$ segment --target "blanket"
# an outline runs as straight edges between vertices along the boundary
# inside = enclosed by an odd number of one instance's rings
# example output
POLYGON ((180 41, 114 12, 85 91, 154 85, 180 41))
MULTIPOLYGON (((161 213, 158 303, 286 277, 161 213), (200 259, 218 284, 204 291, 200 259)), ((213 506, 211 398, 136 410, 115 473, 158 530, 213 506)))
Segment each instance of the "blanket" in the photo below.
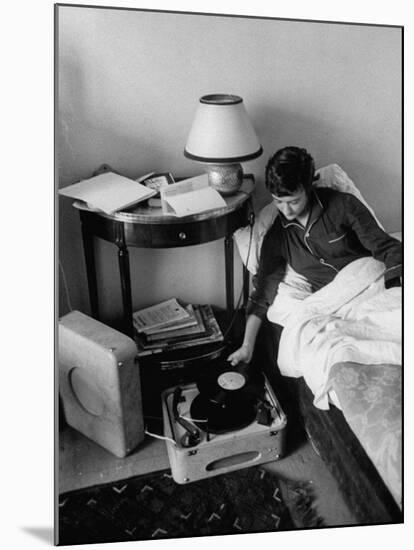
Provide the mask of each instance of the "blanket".
POLYGON ((330 389, 328 382, 330 370, 333 365, 340 362, 350 362, 364 364, 388 364, 401 365, 401 325, 402 321, 401 306, 401 288, 384 289, 384 264, 370 257, 356 260, 341 270, 332 282, 311 295, 305 285, 295 294, 278 296, 268 312, 268 318, 273 322, 280 322, 282 315, 284 328, 279 347, 278 364, 283 375, 295 377, 303 376, 307 384, 314 394, 314 406, 325 410, 329 408, 328 393, 330 389))

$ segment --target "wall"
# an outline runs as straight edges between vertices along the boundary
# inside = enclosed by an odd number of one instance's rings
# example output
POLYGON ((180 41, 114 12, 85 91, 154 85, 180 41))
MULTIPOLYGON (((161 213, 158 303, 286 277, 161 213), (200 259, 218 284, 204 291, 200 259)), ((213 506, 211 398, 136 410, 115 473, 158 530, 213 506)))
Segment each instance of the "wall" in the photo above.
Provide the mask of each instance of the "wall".
MULTIPOLYGON (((207 93, 226 92, 241 95, 264 148, 262 157, 245 165, 245 170, 256 174, 257 182, 256 208, 268 201, 263 184, 265 161, 276 149, 285 145, 298 145, 308 148, 319 167, 332 162, 340 164, 354 180, 387 229, 393 231, 401 230, 401 29, 397 28, 181 14, 61 6, 58 11, 58 33, 57 170, 59 188, 88 177, 104 161, 127 176, 135 177, 154 170, 168 170, 178 177, 202 173, 202 168, 185 158, 182 153, 199 97, 207 93)), ((157 250, 131 249, 130 254, 134 308, 141 307, 171 296, 178 296, 191 302, 209 302, 220 306, 225 303, 223 243, 219 242, 183 249, 157 250)), ((88 312, 89 306, 78 218, 68 198, 59 199, 59 249, 72 307, 88 312)), ((111 244, 99 242, 97 251, 103 319, 120 316, 121 304, 116 252, 111 244)), ((66 291, 61 280, 60 303, 62 314, 68 310, 66 291)), ((239 260, 236 253, 236 271, 238 275, 239 260)))

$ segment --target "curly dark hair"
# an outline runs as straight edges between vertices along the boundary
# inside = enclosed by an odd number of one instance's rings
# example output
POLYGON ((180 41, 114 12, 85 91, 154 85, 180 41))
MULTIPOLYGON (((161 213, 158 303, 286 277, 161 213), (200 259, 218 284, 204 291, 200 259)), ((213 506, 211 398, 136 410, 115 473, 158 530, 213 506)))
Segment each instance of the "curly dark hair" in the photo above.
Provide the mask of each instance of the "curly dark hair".
POLYGON ((265 173, 266 177, 265 181, 267 189, 273 194, 280 196, 288 196, 294 194, 303 189, 308 193, 310 192, 315 175, 315 167, 313 158, 305 149, 293 146, 289 146, 277 151, 269 160, 267 164, 265 173))

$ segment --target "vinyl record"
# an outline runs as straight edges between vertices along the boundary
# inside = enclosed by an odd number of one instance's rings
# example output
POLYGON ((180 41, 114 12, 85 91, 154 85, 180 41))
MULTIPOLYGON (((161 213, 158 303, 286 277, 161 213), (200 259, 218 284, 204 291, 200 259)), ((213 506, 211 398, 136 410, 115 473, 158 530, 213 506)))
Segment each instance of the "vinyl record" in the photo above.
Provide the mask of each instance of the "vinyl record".
POLYGON ((213 433, 223 433, 244 428, 255 420, 257 413, 257 405, 260 399, 265 394, 264 379, 263 374, 244 362, 234 367, 224 360, 202 373, 197 380, 197 387, 200 393, 193 401, 190 410, 191 416, 198 426, 213 433))
POLYGON ((254 399, 247 400, 241 396, 230 398, 226 393, 222 393, 219 400, 207 397, 201 393, 194 398, 190 407, 190 412, 193 422, 204 431, 219 434, 241 429, 251 424, 255 420, 257 412, 254 399))
POLYGON ((233 367, 226 361, 219 363, 216 367, 203 373, 197 380, 197 387, 201 395, 212 399, 221 402, 224 397, 233 399, 237 397, 240 398, 248 398, 252 397, 256 399, 264 395, 264 378, 262 373, 247 364, 243 363, 233 367))

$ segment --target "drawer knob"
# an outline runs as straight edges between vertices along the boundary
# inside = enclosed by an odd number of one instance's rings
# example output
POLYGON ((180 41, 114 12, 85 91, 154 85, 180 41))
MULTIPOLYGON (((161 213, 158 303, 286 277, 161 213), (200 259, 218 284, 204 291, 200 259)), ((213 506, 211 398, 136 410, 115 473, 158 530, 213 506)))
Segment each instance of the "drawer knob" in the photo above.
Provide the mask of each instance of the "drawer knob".
POLYGON ((179 235, 178 235, 181 240, 185 240, 187 237, 185 232, 180 232, 179 235))

